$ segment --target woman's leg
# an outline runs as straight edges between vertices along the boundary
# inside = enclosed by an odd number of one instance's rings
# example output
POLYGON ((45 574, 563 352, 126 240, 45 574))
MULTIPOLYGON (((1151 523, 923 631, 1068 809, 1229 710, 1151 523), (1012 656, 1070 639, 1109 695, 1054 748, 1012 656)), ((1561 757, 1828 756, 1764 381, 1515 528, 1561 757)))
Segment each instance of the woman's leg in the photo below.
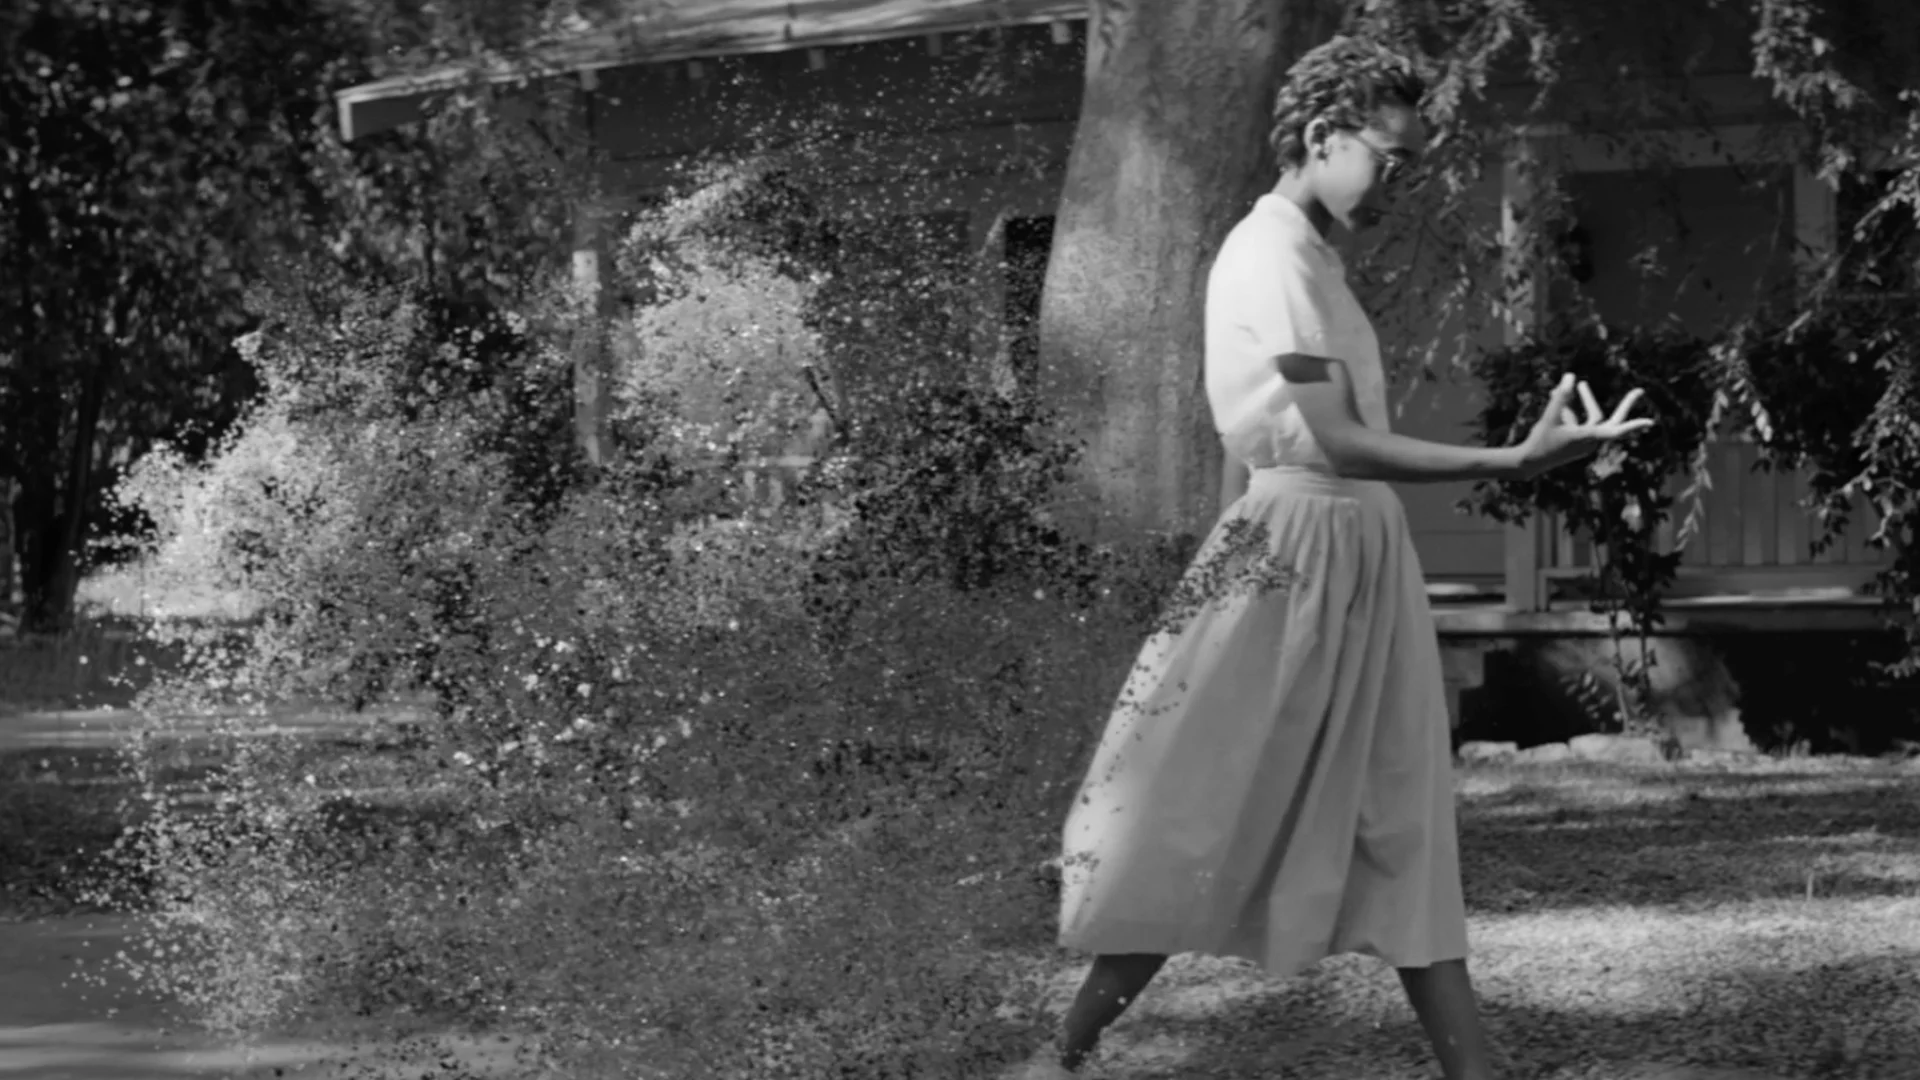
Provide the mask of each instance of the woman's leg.
POLYGON ((1477 1003, 1464 960, 1448 960, 1423 968, 1400 968, 1398 972, 1410 1002, 1430 1040, 1446 1080, 1495 1080, 1490 1051, 1478 1012, 1477 1003))
POLYGON ((1145 988, 1166 961, 1167 956, 1152 954, 1122 954, 1097 956, 1065 1019, 1059 1063, 1069 1070, 1077 1070, 1093 1050, 1104 1030, 1116 1020, 1145 988))

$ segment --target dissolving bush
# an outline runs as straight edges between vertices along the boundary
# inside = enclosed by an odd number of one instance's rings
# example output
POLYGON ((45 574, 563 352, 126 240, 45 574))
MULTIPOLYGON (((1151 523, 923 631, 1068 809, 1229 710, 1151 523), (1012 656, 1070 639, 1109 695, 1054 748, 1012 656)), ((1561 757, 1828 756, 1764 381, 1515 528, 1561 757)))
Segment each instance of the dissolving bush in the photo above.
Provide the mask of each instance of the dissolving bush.
MULTIPOLYGON (((582 471, 545 437, 509 438, 519 408, 546 417, 565 361, 535 321, 520 344, 449 328, 413 301, 344 291, 333 308, 286 318, 257 345, 268 391, 253 436, 306 485, 213 482, 238 462, 184 476, 216 550, 255 545, 225 565, 262 598, 245 639, 202 650, 197 671, 148 695, 156 712, 218 700, 231 711, 260 713, 299 696, 363 703, 403 689, 430 689, 435 713, 404 737, 355 752, 387 778, 383 792, 344 796, 293 749, 236 738, 221 815, 195 819, 156 784, 141 869, 159 880, 155 943, 169 949, 142 971, 230 1030, 376 1023, 394 1035, 431 1021, 531 1034, 566 1074, 702 1078, 972 1076, 1033 1041, 1031 987, 1008 949, 1045 940, 1055 902, 1037 868, 1052 853, 1078 764, 1178 560, 1081 551, 1049 529, 1040 510, 1071 456, 1044 413, 967 386, 902 385, 903 424, 869 425, 828 448, 841 469, 803 482, 784 505, 746 505, 729 492, 745 454, 795 430, 739 418, 779 414, 778 379, 755 366, 733 400, 699 406, 668 375, 819 353, 749 342, 718 317, 622 391, 619 458, 600 472, 582 471), (544 388, 546 406, 501 405, 514 386, 544 388), (180 844, 185 829, 214 830, 230 842, 180 844)), ((746 257, 701 262, 704 288, 768 281, 768 264, 746 257)), ((764 325, 790 325, 761 307, 737 309, 764 325)))

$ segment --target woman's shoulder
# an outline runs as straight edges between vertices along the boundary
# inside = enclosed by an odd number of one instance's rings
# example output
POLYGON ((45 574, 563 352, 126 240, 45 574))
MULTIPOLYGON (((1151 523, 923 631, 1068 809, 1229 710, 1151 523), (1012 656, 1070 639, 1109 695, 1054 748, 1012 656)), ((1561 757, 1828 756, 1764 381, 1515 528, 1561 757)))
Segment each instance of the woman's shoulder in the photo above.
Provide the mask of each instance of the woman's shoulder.
POLYGON ((1301 310, 1319 310, 1329 306, 1329 280, 1310 252, 1282 246, 1263 236, 1244 236, 1224 247, 1212 270, 1208 285, 1209 294, 1223 302, 1251 304, 1263 309, 1275 305, 1301 310))
POLYGON ((1214 261, 1211 277, 1216 285, 1245 284, 1268 290, 1294 283, 1304 285, 1320 276, 1322 270, 1316 263, 1311 249, 1299 243, 1283 229, 1257 222, 1250 217, 1231 230, 1214 261))
POLYGON ((1304 234, 1292 218, 1274 211, 1269 197, 1261 200, 1231 228, 1222 247, 1223 254, 1230 250, 1239 255, 1263 258, 1268 261, 1280 259, 1304 264, 1316 249, 1315 238, 1304 234))

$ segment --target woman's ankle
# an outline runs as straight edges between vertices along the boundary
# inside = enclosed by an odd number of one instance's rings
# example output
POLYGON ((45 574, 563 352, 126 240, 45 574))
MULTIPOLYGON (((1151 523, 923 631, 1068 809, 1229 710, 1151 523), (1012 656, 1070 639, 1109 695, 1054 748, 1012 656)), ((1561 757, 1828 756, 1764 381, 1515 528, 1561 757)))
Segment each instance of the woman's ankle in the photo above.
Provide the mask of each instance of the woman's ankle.
POLYGON ((1063 1034, 1055 1039, 1049 1050, 1051 1057, 1070 1073, 1078 1073, 1092 1055, 1094 1049, 1093 1045, 1078 1043, 1068 1038, 1063 1034))

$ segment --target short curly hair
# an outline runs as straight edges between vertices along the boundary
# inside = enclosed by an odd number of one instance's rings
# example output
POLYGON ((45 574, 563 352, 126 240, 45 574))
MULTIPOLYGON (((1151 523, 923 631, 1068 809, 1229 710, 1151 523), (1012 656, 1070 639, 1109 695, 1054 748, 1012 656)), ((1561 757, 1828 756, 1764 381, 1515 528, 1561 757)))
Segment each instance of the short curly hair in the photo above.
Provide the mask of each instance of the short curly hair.
POLYGON ((1411 58, 1365 37, 1339 36, 1305 53, 1290 69, 1273 107, 1270 141, 1282 170, 1302 165, 1306 156, 1306 129, 1313 120, 1323 118, 1342 128, 1363 128, 1382 105, 1398 104, 1417 109, 1426 93, 1426 84, 1411 58))

